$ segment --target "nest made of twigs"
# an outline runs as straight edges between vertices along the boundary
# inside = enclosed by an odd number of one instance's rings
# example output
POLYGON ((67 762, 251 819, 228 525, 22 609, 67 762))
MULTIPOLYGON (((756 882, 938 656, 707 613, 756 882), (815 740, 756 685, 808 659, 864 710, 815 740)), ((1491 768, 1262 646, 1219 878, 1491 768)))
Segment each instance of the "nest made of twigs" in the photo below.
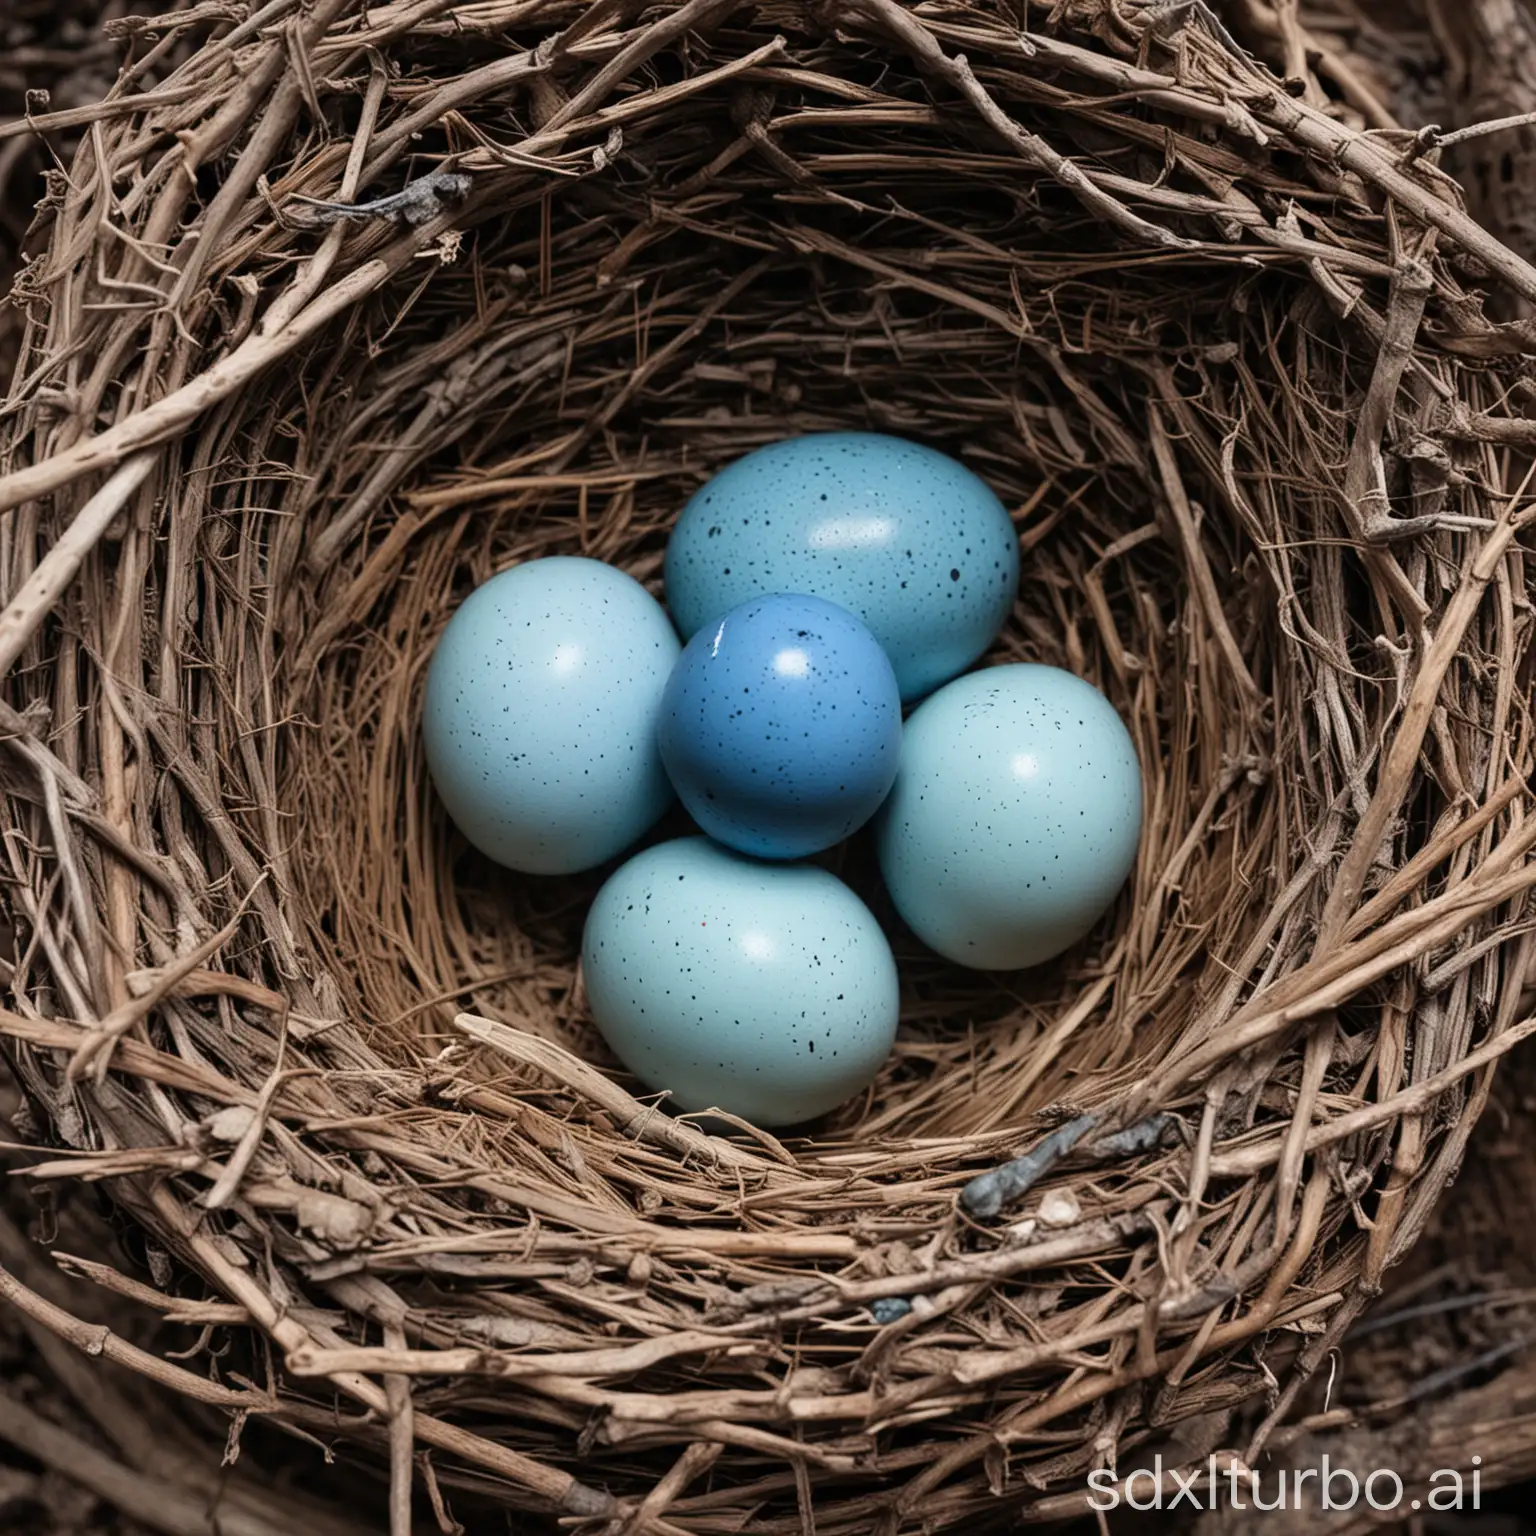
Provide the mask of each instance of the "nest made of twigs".
POLYGON ((1083 1478, 1185 1418, 1272 1393, 1257 1445, 1414 1235, 1457 1162, 1497 1056, 1522 1036, 1533 841, 1525 474, 1528 326, 1485 319, 1482 290, 1536 299, 1536 272, 1466 217, 1431 134, 1394 133, 1348 69, 1312 74, 1291 13, 1187 3, 550 4, 550 0, 272 0, 123 25, 128 64, 43 211, 45 246, 17 285, 28 326, 0 429, 3 915, 16 934, 1 1028, 54 1157, 34 1176, 108 1180, 116 1199, 239 1318, 270 1340, 272 1372, 117 1355, 219 1407, 389 1452, 395 1524, 476 1497, 634 1530, 863 1532, 1083 1507, 1083 1478), (876 1085, 805 1139, 708 1135, 663 1113, 603 1053, 575 971, 581 917, 601 877, 516 879, 469 853, 430 794, 417 735, 424 662, 456 602, 495 570, 542 553, 584 552, 656 582, 668 525, 690 490, 732 456, 783 434, 838 426, 904 433, 964 457, 1011 506, 1025 558, 1015 615, 992 657, 1062 664, 1102 686, 1132 728, 1147 775, 1145 832, 1131 889, 1085 945, 1041 970, 990 978, 944 965, 899 931, 858 839, 835 862, 887 921, 904 967, 902 1037, 876 1085), (1296 64, 1284 83, 1246 45, 1296 64))

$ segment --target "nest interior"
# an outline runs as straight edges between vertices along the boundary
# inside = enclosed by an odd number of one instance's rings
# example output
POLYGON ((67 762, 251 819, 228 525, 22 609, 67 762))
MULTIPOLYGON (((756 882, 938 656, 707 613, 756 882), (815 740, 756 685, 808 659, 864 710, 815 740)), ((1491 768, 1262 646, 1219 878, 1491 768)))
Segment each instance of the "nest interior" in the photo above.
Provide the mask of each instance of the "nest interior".
POLYGON ((1530 771, 1526 324, 1487 319, 1483 299, 1536 300, 1536 271, 1469 220, 1429 138, 1397 132, 1358 78, 1295 48, 1284 6, 1238 37, 1204 4, 769 5, 276 0, 242 18, 207 10, 124 26, 125 73, 43 210, 40 249, 13 294, 27 326, 0 428, 4 915, 16 938, 0 1027, 54 1157, 34 1177, 95 1180, 253 1327, 273 1373, 157 1367, 199 1400, 388 1453, 396 1532, 449 1495, 655 1530, 860 1531, 1082 1509, 1085 1474, 1258 1393, 1274 1399, 1249 1458, 1416 1233, 1457 1162, 1498 1056, 1525 1034, 1530 771), (1015 614, 989 660, 1047 660, 1094 680, 1131 725, 1147 778, 1145 831, 1131 888, 1089 941, 1055 965, 1008 977, 958 971, 902 935, 858 839, 831 860, 888 924, 904 971, 901 1040, 870 1092, 803 1136, 711 1135, 666 1115, 608 1060, 585 1012, 575 960, 584 911, 601 878, 519 879, 469 852, 430 794, 417 735, 423 668, 455 604, 494 571, 541 554, 580 553, 620 564, 656 589, 669 522, 712 469, 783 434, 843 426, 907 434, 963 457, 1013 510, 1025 561, 1015 614))

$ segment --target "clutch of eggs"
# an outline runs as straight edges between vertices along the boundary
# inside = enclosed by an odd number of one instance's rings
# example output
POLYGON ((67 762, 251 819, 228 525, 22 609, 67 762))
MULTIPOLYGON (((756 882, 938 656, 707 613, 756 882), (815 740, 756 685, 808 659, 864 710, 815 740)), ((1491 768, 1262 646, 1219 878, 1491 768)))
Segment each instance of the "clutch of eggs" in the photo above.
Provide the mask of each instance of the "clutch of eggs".
POLYGON ((770 1127, 805 1122, 867 1088, 891 1050, 899 1007, 896 965, 876 918, 827 870, 790 862, 835 845, 873 817, 879 863, 895 909, 921 941, 961 966, 1005 970, 1040 964, 1080 940, 1112 903, 1132 867, 1141 821, 1141 775, 1132 739, 1107 699, 1083 680, 1049 666, 1003 665, 962 676, 996 638, 1017 596, 1019 546, 1006 510, 980 478, 945 454, 876 433, 825 433, 773 443, 727 466, 688 501, 666 547, 665 579, 672 620, 637 581, 599 561, 554 556, 505 570, 472 593, 449 622, 427 670, 422 732, 433 785, 464 836, 491 859, 528 874, 572 873, 612 862, 650 831, 677 795, 707 836, 674 840, 641 852, 608 876, 586 918, 581 960, 592 1016, 615 1055, 676 1109, 724 1111, 770 1127), (901 704, 924 699, 903 726, 901 704))

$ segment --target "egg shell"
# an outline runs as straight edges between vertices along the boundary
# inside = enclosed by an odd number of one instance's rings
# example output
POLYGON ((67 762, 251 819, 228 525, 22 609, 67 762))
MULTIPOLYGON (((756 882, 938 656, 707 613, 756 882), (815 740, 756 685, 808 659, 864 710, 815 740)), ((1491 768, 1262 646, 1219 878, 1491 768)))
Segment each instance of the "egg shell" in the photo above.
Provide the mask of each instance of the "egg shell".
POLYGON ((615 1054, 652 1089, 668 1091, 670 1104, 685 1111, 722 1110, 766 1127, 800 1123, 829 1111, 871 1083, 892 1048, 898 1017, 898 976, 889 944, 870 910, 838 878, 815 866, 755 862, 703 838, 686 838, 651 847, 624 864, 602 887, 587 917, 582 949, 583 979, 592 1015, 615 1054))
POLYGON ((422 729, 430 776, 452 819, 472 844, 503 866, 534 874, 568 873, 594 867, 618 855, 651 827, 674 799, 654 736, 666 681, 682 649, 663 609, 634 578, 600 561, 554 556, 526 563, 496 575, 471 593, 450 620, 432 656, 425 687, 422 729))
POLYGON ((877 852, 890 895, 906 923, 930 947, 960 964, 979 969, 1016 969, 1048 960, 1084 937, 1113 902, 1134 862, 1142 819, 1141 771, 1132 739, 1114 708, 1097 689, 1067 671, 1041 665, 1017 664, 984 669, 951 683, 922 704, 906 723, 901 772, 878 821, 877 852))
POLYGON ((879 643, 863 623, 844 608, 812 596, 782 594, 749 600, 692 638, 672 674, 664 693, 658 740, 663 761, 686 808, 706 833, 740 851, 771 859, 799 858, 842 841, 871 817, 889 792, 899 765, 902 737, 901 700, 892 667, 879 643))
POLYGON ((1005 508, 987 484, 957 460, 930 448, 881 433, 839 432, 792 438, 763 447, 727 466, 689 499, 669 540, 664 568, 668 607, 686 640, 752 596, 798 591, 837 603, 862 618, 888 653, 904 700, 918 698, 960 673, 982 655, 1007 620, 1019 583, 1019 543, 1005 508))

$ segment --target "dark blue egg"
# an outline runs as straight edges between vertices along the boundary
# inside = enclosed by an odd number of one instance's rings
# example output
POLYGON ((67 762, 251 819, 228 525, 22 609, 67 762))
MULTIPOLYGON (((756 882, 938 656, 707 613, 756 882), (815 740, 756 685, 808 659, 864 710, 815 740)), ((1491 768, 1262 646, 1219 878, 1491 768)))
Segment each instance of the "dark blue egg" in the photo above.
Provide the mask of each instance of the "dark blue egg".
POLYGON ((870 818, 887 795, 898 771, 902 736, 900 695, 894 671, 881 645, 856 615, 817 597, 779 594, 751 599, 697 633, 684 649, 663 693, 658 739, 662 760, 686 808, 706 833, 738 851, 775 860, 801 857, 839 843, 870 818))

